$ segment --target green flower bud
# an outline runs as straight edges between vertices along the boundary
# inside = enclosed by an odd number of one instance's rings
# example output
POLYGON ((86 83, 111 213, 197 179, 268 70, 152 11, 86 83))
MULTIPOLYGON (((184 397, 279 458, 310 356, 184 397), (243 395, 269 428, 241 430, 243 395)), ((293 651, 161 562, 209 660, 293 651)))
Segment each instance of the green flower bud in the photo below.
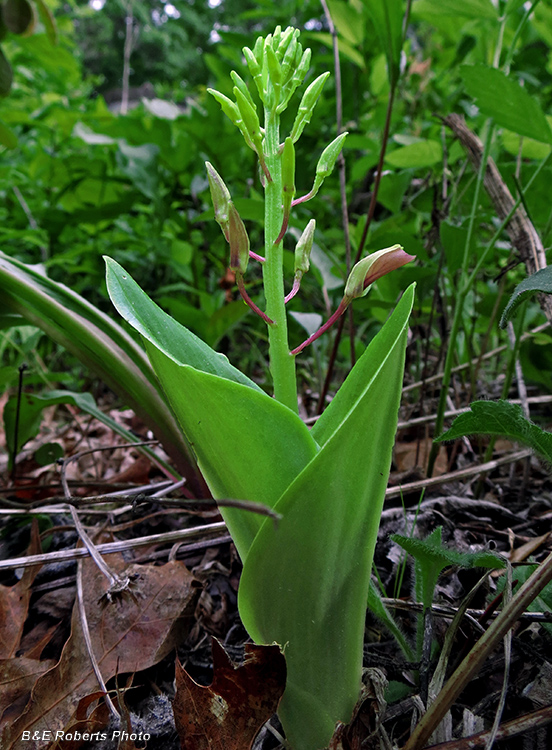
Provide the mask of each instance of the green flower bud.
POLYGON ((283 193, 282 197, 283 207, 283 217, 281 229, 275 241, 275 244, 279 243, 283 238, 287 230, 288 226, 291 207, 295 191, 295 150, 292 139, 288 137, 285 142, 281 156, 282 174, 282 183, 283 193))
POLYGON ((262 64, 264 53, 264 47, 265 41, 261 35, 257 39, 253 49, 253 53, 256 59, 259 66, 262 66, 262 64))
POLYGON ((302 45, 298 42, 294 61, 290 69, 291 75, 284 85, 281 97, 281 101, 276 111, 278 114, 285 110, 288 103, 298 86, 301 85, 309 68, 311 55, 311 50, 307 49, 303 54, 302 49, 302 45))
POLYGON ((250 243, 246 228, 238 212, 233 203, 230 203, 229 212, 228 232, 230 248, 230 261, 229 265, 230 269, 243 275, 246 271, 249 259, 249 255, 250 243))
POLYGON ((296 57, 297 47, 297 42, 296 37, 293 37, 290 42, 282 57, 281 66, 284 85, 290 80, 292 73, 292 67, 296 57))
POLYGON ((282 179, 283 193, 284 213, 287 205, 288 211, 295 192, 295 149, 291 137, 287 137, 285 142, 281 158, 282 160, 282 179))
POLYGON ((295 48, 299 34, 299 30, 289 26, 282 34, 280 42, 276 51, 279 60, 283 61, 284 57, 287 55, 291 48, 295 48))
MULTIPOLYGON (((227 97, 221 93, 213 89, 206 89, 218 102, 224 112, 229 118, 238 128, 242 134, 246 143, 250 148, 258 153, 257 148, 252 139, 249 130, 244 121, 243 116, 237 104, 233 102, 227 97)), ((240 94, 243 101, 247 102, 243 94, 240 94)), ((238 87, 234 87, 234 92, 239 91, 238 87)), ((260 141, 260 132, 259 139, 260 141)))
POLYGON ((336 161, 340 153, 345 139, 348 133, 344 132, 328 145, 321 155, 317 164, 315 178, 313 187, 309 194, 302 199, 297 199, 302 202, 305 200, 309 200, 317 194, 326 177, 332 172, 336 161))
POLYGON ((308 271, 310 266, 310 256, 312 249, 316 224, 315 220, 311 219, 302 234, 295 248, 295 270, 296 276, 299 272, 302 275, 308 271))
POLYGON ((277 49, 281 39, 282 34, 281 27, 280 25, 276 26, 276 27, 271 39, 271 48, 272 46, 274 52, 277 49))
POLYGON ((331 73, 327 72, 322 74, 310 84, 303 95, 294 124, 292 129, 291 136, 295 143, 303 132, 304 128, 310 121, 313 111, 326 80, 331 73))
POLYGON ((348 132, 344 132, 338 136, 325 148, 320 157, 316 169, 316 175, 325 178, 331 173, 335 165, 335 163, 342 149, 344 141, 348 134, 348 132))
POLYGON ((275 52, 272 46, 266 46, 266 62, 268 69, 268 74, 274 93, 274 100, 272 106, 278 105, 280 98, 280 94, 283 80, 282 69, 275 52))
POLYGON ((416 256, 408 255, 398 243, 392 246, 373 253, 360 261, 353 267, 347 280, 344 293, 344 299, 349 301, 365 294, 372 283, 386 274, 414 260, 416 256))
POLYGON ((247 47, 244 47, 242 51, 245 57, 247 65, 259 93, 262 101, 263 90, 262 81, 262 56, 260 64, 254 52, 247 47))
POLYGON ((240 91, 250 104, 252 108, 256 109, 256 106, 252 98, 247 86, 243 80, 236 71, 232 70, 230 74, 235 85, 240 91))
POLYGON ((235 85, 233 92, 236 98, 237 105, 242 121, 252 142, 254 143, 261 138, 260 124, 255 105, 251 99, 245 96, 239 88, 235 85))
POLYGON ((211 195, 215 213, 215 219, 220 226, 225 236, 227 241, 229 241, 228 234, 228 228, 230 212, 230 207, 232 204, 231 196, 228 189, 220 176, 209 162, 206 163, 207 172, 211 195))
POLYGON ((241 118, 237 105, 223 94, 209 87, 207 91, 214 97, 221 107, 223 111, 233 123, 237 125, 238 122, 241 118))

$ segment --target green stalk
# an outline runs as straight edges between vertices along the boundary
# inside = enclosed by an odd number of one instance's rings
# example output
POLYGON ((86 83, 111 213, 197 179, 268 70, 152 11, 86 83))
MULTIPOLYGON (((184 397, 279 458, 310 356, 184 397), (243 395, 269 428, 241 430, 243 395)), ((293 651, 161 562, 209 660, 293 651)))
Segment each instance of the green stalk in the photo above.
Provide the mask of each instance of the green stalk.
POLYGON ((266 181, 265 194, 265 262, 263 266, 263 279, 266 302, 266 313, 273 323, 268 325, 269 343, 269 366, 273 378, 274 398, 298 414, 295 361, 289 350, 283 276, 283 242, 275 243, 281 228, 283 219, 282 196, 282 180, 281 159, 279 153, 279 115, 265 107, 265 154, 267 167, 272 179, 266 181))

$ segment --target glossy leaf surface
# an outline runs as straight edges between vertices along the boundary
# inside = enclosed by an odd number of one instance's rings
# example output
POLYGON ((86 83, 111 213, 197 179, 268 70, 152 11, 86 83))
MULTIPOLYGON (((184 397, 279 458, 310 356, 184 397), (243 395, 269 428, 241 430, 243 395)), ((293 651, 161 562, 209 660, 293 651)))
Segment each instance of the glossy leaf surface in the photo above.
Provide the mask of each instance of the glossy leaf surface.
POLYGON ((199 370, 241 383, 259 391, 261 390, 256 384, 231 365, 225 356, 216 352, 186 328, 178 323, 151 300, 126 271, 113 259, 105 257, 107 269, 106 278, 109 295, 114 305, 123 318, 145 338, 177 363, 187 364, 199 370))
POLYGON ((288 681, 279 713, 293 750, 312 750, 326 746, 338 721, 348 722, 360 689, 365 612, 372 560, 391 461, 401 391, 408 321, 414 298, 414 286, 409 287, 389 320, 367 348, 316 428, 315 437, 322 444, 319 452, 286 491, 276 508, 283 517, 276 530, 272 524, 263 523, 246 560, 240 585, 239 602, 242 619, 254 641, 265 643, 277 642, 284 646, 288 669, 288 681))
MULTIPOLYGON (((252 390, 241 384, 177 363, 148 341, 146 345, 148 353, 173 410, 197 456, 199 466, 215 498, 245 499, 274 507, 279 498, 290 484, 317 452, 317 446, 303 422, 287 408, 261 391, 252 390)), ((240 555, 244 559, 264 519, 256 514, 232 508, 220 508, 240 555)))
MULTIPOLYGON (((149 357, 175 414, 197 457, 200 468, 215 498, 230 498, 254 501, 273 507, 284 491, 317 452, 317 444, 302 421, 286 407, 271 398, 220 355, 168 316, 151 300, 119 265, 108 259, 108 290, 120 314, 144 336, 149 357)), ((244 558, 262 522, 258 515, 239 510, 226 508, 222 512, 240 554, 244 558)))

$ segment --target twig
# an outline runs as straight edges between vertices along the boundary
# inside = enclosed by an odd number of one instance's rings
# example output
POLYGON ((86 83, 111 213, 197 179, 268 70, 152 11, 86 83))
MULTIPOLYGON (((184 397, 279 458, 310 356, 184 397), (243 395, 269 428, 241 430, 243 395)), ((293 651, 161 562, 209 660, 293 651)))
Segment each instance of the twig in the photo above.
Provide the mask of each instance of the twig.
MULTIPOLYGON (((148 545, 172 543, 180 539, 193 538, 211 534, 215 534, 226 531, 226 524, 222 521, 189 529, 179 530, 141 537, 135 539, 105 543, 96 545, 96 550, 101 553, 107 554, 115 552, 121 552, 148 545)), ((44 564, 71 561, 88 556, 89 552, 85 547, 68 550, 61 550, 53 552, 16 558, 0 561, 0 570, 28 567, 39 563, 44 564)))
MULTIPOLYGON (((413 612, 422 612, 424 607, 421 603, 400 599, 382 597, 382 601, 388 608, 413 612)), ((527 622, 547 623, 552 622, 552 612, 536 612, 526 611, 519 618, 527 622)), ((431 604, 431 610, 434 616, 446 619, 453 619, 457 614, 458 610, 450 606, 445 605, 431 604)), ((482 626, 478 623, 478 619, 486 614, 488 610, 482 609, 477 609, 467 608, 465 614, 466 617, 470 622, 478 631, 483 632, 482 626)), ((499 613, 496 611, 491 614, 491 618, 495 620, 499 613)))
POLYGON ((476 476, 484 472, 492 471, 500 466, 520 460, 531 455, 533 452, 527 449, 508 454, 500 458, 485 463, 478 466, 474 466, 441 475, 441 476, 429 478, 387 489, 385 498, 396 497, 415 491, 425 489, 458 480, 476 476))
MULTIPOLYGON (((506 722, 500 726, 496 734, 495 740, 501 740, 505 739, 541 728, 552 722, 552 705, 545 708, 526 714, 513 720, 506 722)), ((427 750, 473 750, 485 746, 490 736, 490 731, 485 731, 468 737, 454 740, 429 747, 427 750)))
POLYGON ((117 721, 121 721, 121 716, 115 707, 110 697, 94 653, 92 642, 90 635, 84 601, 84 596, 82 584, 82 560, 78 562, 77 577, 77 600, 81 626, 85 643, 92 667, 101 690, 104 694, 104 698, 108 707, 110 712, 117 721))
POLYGON ((19 373, 17 398, 15 410, 14 431, 13 439, 14 441, 12 459, 13 463, 11 473, 11 481, 14 482, 16 477, 16 461, 18 453, 19 431, 19 425, 21 405, 23 384, 23 374, 28 368, 27 363, 22 363, 18 368, 19 373))
MULTIPOLYGON (((507 350, 509 345, 502 345, 487 352, 480 357, 475 358, 469 362, 456 366, 451 369, 451 373, 457 373, 469 368, 480 360, 487 360, 507 350)), ((428 377, 423 380, 408 385, 403 388, 403 394, 421 387, 423 383, 430 383, 440 381, 443 377, 443 373, 441 372, 428 377)), ((541 332, 549 328, 549 323, 547 322, 522 335, 522 341, 528 339, 533 335, 541 332)))

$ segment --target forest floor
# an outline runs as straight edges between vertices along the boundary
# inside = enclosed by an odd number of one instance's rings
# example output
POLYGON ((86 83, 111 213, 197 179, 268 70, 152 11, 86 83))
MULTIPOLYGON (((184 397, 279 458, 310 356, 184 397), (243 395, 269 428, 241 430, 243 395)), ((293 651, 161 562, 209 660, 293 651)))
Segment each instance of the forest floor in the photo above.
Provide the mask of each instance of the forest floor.
MULTIPOLYGON (((103 425, 67 406, 46 410, 39 437, 25 447, 12 473, 3 460, 0 490, 0 744, 3 750, 77 750, 213 748, 244 750, 250 745, 244 727, 254 722, 255 750, 282 748, 276 715, 266 724, 281 691, 278 663, 250 651, 242 668, 230 664, 216 643, 214 678, 212 640, 217 639, 235 665, 242 664, 248 637, 236 612, 240 562, 215 506, 192 502, 180 486, 146 458, 103 425), (220 736, 209 739, 201 710, 218 692, 234 691, 236 699, 220 736), (66 458, 63 466, 38 466, 34 458, 38 446, 54 441, 62 444, 66 458), (244 690, 248 690, 250 703, 263 704, 257 713, 243 704, 244 690), (89 539, 95 547, 95 560, 82 549, 89 539), (99 680, 106 686, 113 700, 106 706, 99 680), (195 725, 204 736, 191 740, 195 725), (273 681, 261 670, 274 669, 273 681)), ((552 550, 552 484, 547 470, 536 459, 505 440, 497 441, 486 472, 482 473, 480 443, 466 440, 441 447, 433 480, 425 480, 422 471, 430 444, 428 425, 411 407, 401 412, 392 472, 374 561, 389 605, 407 638, 414 644, 421 616, 413 592, 413 564, 388 536, 397 532, 423 538, 440 526, 447 546, 462 551, 492 549, 506 556, 512 565, 513 586, 525 563, 538 563, 552 550)), ((543 594, 515 626, 511 646, 496 650, 459 698, 431 745, 454 750, 485 746, 486 738, 460 739, 490 730, 507 685, 499 725, 500 749, 543 750, 552 746, 552 638, 551 596, 543 594)), ((421 621, 427 647, 419 663, 407 662, 393 639, 369 612, 366 621, 363 700, 350 727, 337 732, 331 749, 402 748, 424 709, 440 649, 453 616, 482 572, 448 567, 440 577, 431 614, 421 621)), ((492 573, 476 593, 457 632, 447 668, 448 676, 501 606, 500 576, 492 573)), ((141 427, 130 412, 110 409, 110 416, 140 433, 141 427)), ((546 421, 549 404, 536 405, 546 421)))

